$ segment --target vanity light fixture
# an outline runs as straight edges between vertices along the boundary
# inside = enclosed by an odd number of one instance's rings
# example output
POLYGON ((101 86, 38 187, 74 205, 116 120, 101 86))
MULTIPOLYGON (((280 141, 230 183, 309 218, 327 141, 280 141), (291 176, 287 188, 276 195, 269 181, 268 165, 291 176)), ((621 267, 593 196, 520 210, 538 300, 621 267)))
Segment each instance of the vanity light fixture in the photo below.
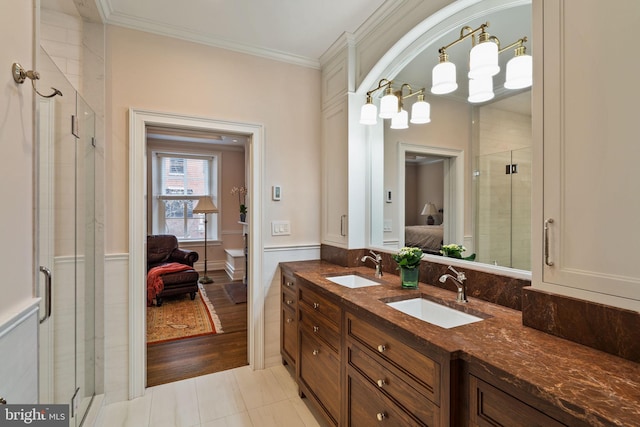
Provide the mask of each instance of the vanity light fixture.
MULTIPOLYGON (((446 50, 466 39, 471 38, 472 48, 469 54, 469 71, 470 87, 469 102, 483 102, 492 98, 487 91, 489 84, 488 80, 499 72, 498 58, 499 54, 511 48, 515 48, 515 57, 508 62, 505 84, 506 89, 519 89, 531 86, 532 80, 532 63, 531 56, 526 54, 525 43, 528 37, 524 37, 501 49, 499 38, 490 35, 486 30, 489 26, 489 21, 474 29, 466 25, 461 29, 459 38, 439 49, 439 63, 432 69, 432 84, 431 93, 440 95, 454 92, 458 87, 456 79, 456 65, 450 62, 446 50), (479 32, 477 43, 475 36, 479 32), (471 82, 473 80, 481 80, 478 82, 471 82)), ((490 91, 493 92, 493 82, 490 91)))
POLYGON ((532 57, 526 54, 526 48, 524 45, 528 38, 524 37, 500 50, 500 52, 515 47, 515 56, 507 63, 506 70, 506 75, 504 87, 508 89, 520 89, 528 87, 532 85, 532 57))
POLYGON ((391 119, 391 123, 390 127, 393 129, 407 129, 409 120, 412 124, 421 124, 430 122, 430 104, 424 100, 424 88, 414 92, 409 84, 404 83, 399 90, 394 92, 392 87, 393 81, 385 79, 381 79, 377 87, 367 92, 366 102, 361 109, 360 123, 364 125, 373 125, 377 124, 377 117, 385 119, 391 119), (373 101, 372 94, 383 88, 385 89, 385 95, 381 98, 379 115, 373 101), (417 95, 417 100, 413 105, 411 111, 411 121, 408 113, 403 107, 403 100, 407 99, 417 95), (404 91, 406 87, 409 92, 405 96, 404 91))

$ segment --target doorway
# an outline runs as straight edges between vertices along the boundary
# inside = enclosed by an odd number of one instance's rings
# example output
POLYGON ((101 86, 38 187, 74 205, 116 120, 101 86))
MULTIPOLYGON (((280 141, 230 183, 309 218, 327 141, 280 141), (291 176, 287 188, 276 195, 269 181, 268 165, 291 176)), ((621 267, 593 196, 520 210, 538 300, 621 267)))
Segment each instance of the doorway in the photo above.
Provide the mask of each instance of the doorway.
MULTIPOLYGON (((200 273, 196 293, 185 292, 166 296, 146 308, 146 386, 149 387, 247 365, 247 313, 246 292, 249 284, 241 279, 246 271, 244 258, 245 237, 244 228, 249 225, 240 221, 240 205, 252 204, 245 193, 247 178, 246 172, 248 138, 244 135, 181 128, 148 126, 146 130, 147 156, 147 235, 170 234, 178 240, 181 254, 197 255, 193 268, 200 273), (204 195, 216 211, 208 214, 196 213, 204 195)), ((162 238, 153 241, 166 241, 162 238)))
POLYGON ((249 288, 247 298, 247 342, 249 365, 254 369, 264 369, 264 289, 262 285, 262 194, 264 193, 262 181, 264 154, 263 150, 264 130, 262 125, 225 121, 144 110, 131 109, 129 113, 129 230, 129 284, 129 329, 131 333, 129 339, 129 357, 130 375, 129 398, 135 398, 143 395, 146 383, 146 347, 145 343, 146 323, 145 315, 146 301, 146 291, 144 286, 146 274, 146 241, 147 219, 145 214, 147 197, 146 174, 146 127, 151 126, 172 127, 205 130, 244 135, 248 137, 247 158, 247 183, 251 204, 248 208, 248 277, 249 288))

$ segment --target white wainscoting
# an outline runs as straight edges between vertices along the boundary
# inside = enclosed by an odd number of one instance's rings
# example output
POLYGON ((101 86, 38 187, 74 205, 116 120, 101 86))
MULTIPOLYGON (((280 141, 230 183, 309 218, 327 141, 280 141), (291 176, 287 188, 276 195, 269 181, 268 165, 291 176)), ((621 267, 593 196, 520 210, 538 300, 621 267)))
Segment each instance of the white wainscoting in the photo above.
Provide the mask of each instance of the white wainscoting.
POLYGON ((5 398, 8 404, 38 404, 38 328, 39 298, 35 298, 26 302, 23 307, 17 308, 15 313, 0 324, 0 354, 2 358, 0 365, 0 397, 5 398))
POLYGON ((105 404, 127 400, 129 395, 129 318, 129 254, 107 254, 105 258, 104 321, 104 349, 105 353, 104 364, 104 378, 105 404))
POLYGON ((265 313, 264 318, 264 341, 265 345, 264 352, 265 367, 269 367, 277 365, 281 363, 280 348, 280 273, 279 262, 285 262, 320 259, 320 244, 312 244, 310 245, 303 245, 276 247, 268 247, 264 248, 263 262, 263 281, 265 301, 264 308, 265 313))

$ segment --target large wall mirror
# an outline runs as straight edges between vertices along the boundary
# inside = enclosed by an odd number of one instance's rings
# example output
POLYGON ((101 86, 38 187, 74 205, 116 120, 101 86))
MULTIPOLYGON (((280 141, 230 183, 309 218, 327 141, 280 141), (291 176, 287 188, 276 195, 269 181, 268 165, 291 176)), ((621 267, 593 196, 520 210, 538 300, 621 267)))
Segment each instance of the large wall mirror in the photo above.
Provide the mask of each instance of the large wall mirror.
MULTIPOLYGON (((489 1, 483 1, 449 16, 411 44, 386 71, 394 82, 394 89, 407 82, 414 91, 426 87, 425 100, 431 104, 431 122, 426 124, 409 124, 408 129, 390 129, 390 120, 368 132, 368 139, 383 137, 383 143, 369 145, 384 151, 382 155, 372 155, 371 247, 394 251, 403 246, 420 246, 429 257, 439 257, 440 245, 454 243, 466 246, 467 252, 462 256, 473 256, 474 263, 499 270, 509 269, 531 271, 531 88, 511 90, 504 88, 506 63, 514 57, 514 49, 509 49, 499 54, 500 72, 493 77, 493 98, 484 102, 470 103, 467 72, 472 41, 467 39, 447 49, 450 61, 456 65, 458 89, 444 96, 431 94, 433 68, 438 62, 438 49, 459 38, 461 27, 468 26, 474 29, 489 21, 487 32, 499 39, 502 47, 526 36, 526 53, 531 54, 534 48, 531 37, 531 5, 529 1, 489 1), (383 180, 374 172, 382 170, 383 180)), ((416 97, 405 100, 404 107, 409 112, 416 97)))

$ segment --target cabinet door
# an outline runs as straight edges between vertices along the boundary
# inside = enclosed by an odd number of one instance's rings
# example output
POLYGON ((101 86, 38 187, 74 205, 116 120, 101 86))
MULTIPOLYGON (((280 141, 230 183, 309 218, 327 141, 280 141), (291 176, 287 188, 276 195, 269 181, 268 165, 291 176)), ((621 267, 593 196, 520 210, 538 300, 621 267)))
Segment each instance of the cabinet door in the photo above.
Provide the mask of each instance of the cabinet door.
POLYGON ((540 247, 543 287, 561 293, 640 311, 640 263, 636 259, 640 251, 640 179, 638 131, 638 101, 640 93, 637 77, 640 73, 640 57, 628 51, 628 41, 634 39, 640 13, 640 3, 636 0, 618 0, 611 2, 564 0, 547 0, 538 3, 543 23, 538 39, 542 39, 543 57, 537 56, 543 75, 543 123, 537 123, 543 130, 543 159, 542 213, 539 226, 548 225, 533 237, 542 240, 540 247))
POLYGON ((323 201, 322 224, 323 242, 344 246, 347 242, 348 226, 348 193, 349 189, 348 176, 348 145, 347 102, 343 100, 323 111, 322 136, 322 167, 323 181, 322 193, 323 201))
POLYGON ((470 410, 469 425, 473 427, 496 427, 500 426, 509 427, 561 427, 565 425, 539 411, 499 389, 471 375, 470 380, 470 410))

